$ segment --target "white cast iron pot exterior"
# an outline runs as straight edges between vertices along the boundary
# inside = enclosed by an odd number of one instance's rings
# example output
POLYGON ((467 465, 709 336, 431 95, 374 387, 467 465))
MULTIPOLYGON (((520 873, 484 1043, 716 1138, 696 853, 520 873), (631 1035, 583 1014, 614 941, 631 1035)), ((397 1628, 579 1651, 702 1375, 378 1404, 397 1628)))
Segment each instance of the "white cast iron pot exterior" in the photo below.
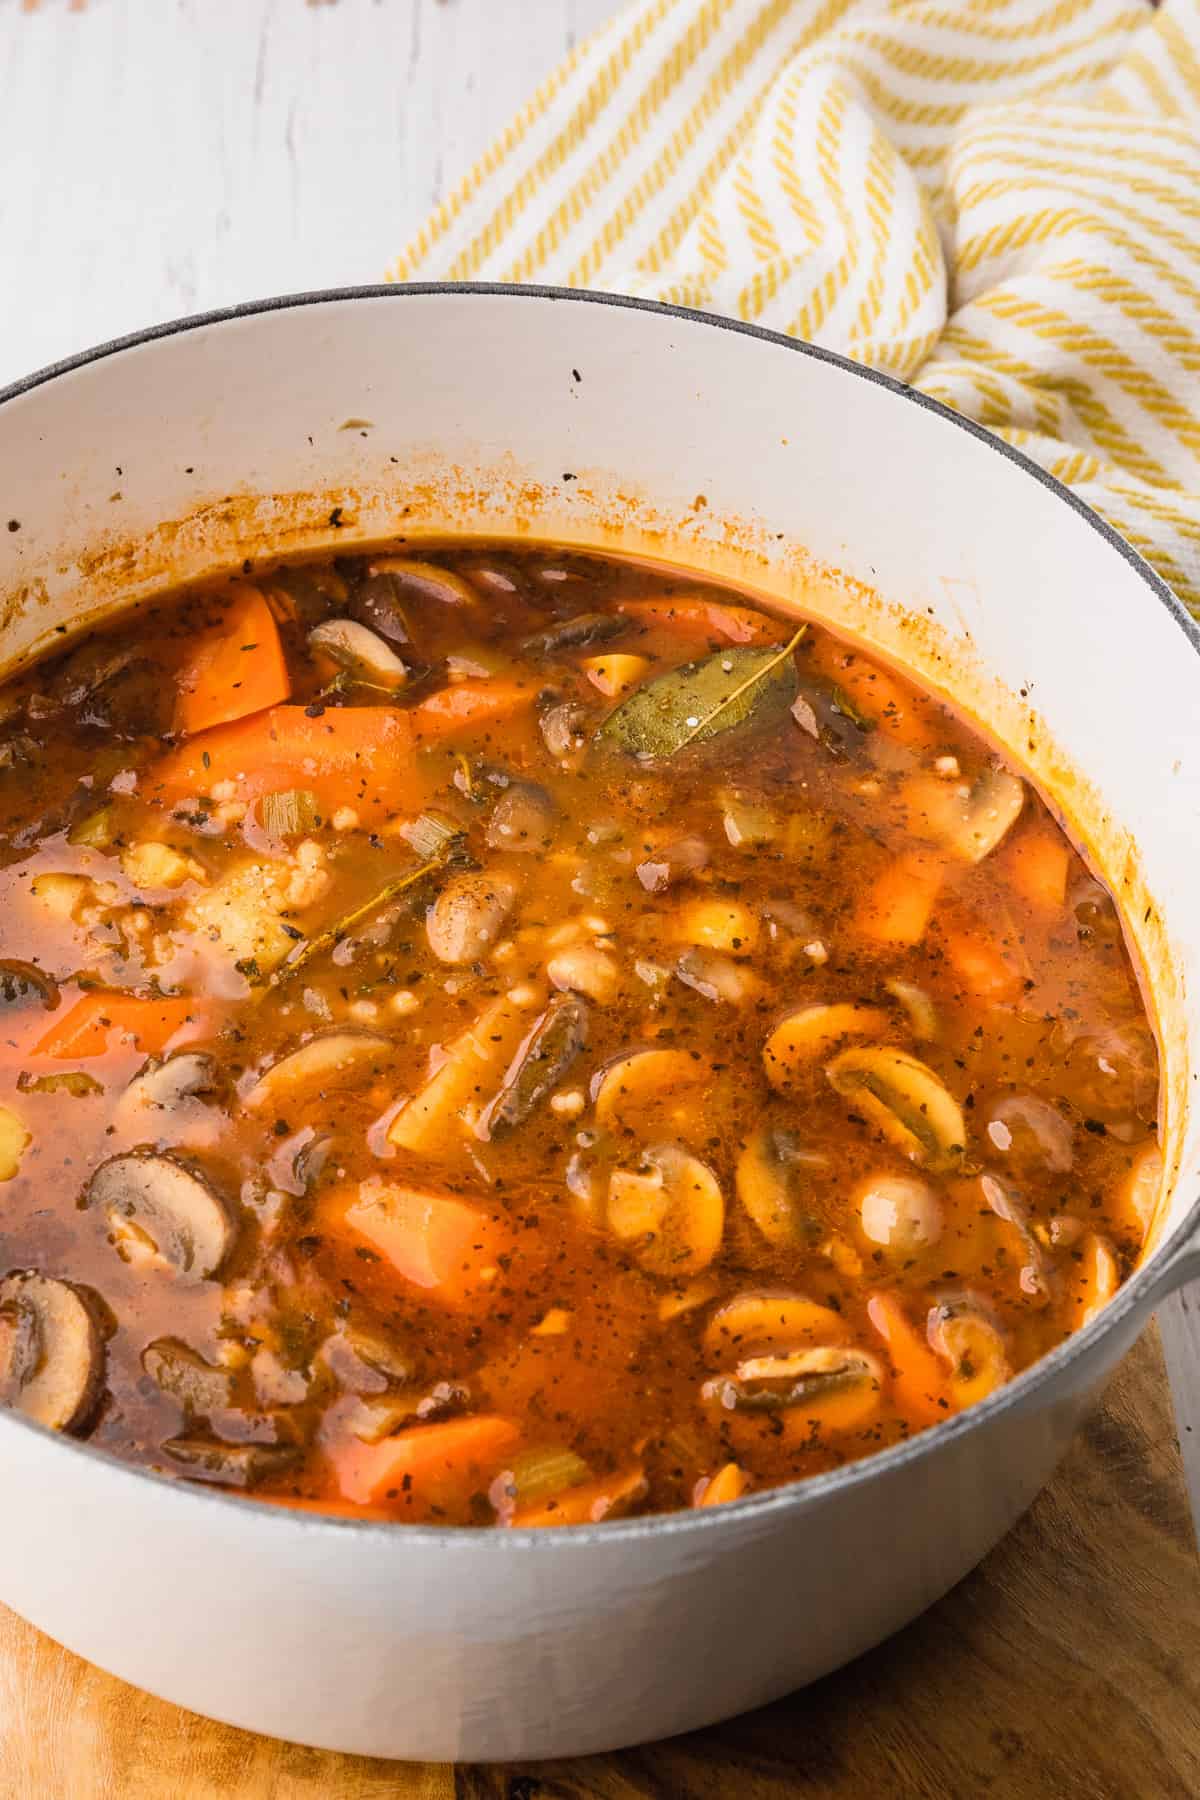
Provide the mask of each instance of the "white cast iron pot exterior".
MULTIPOLYGON (((801 1485, 708 1512, 545 1533, 457 1532, 348 1523, 270 1509, 132 1470, 8 1415, 0 1416, 0 1598, 66 1645, 130 1681, 201 1713, 301 1742, 390 1757, 485 1760, 581 1754, 682 1731, 767 1701, 836 1667, 908 1621, 966 1573, 1012 1524, 1047 1479, 1091 1398, 1168 1287, 1196 1269, 1197 1128, 1187 1094, 1200 1031, 1200 737, 1196 632, 1143 567, 1066 497, 986 438, 880 380, 778 338, 661 308, 528 290, 385 290, 305 299, 191 323, 85 357, 0 396, 0 513, 21 528, 0 534, 0 597, 22 591, 0 616, 0 655, 97 606, 90 551, 117 528, 133 538, 228 495, 354 491, 349 537, 392 530, 411 471, 453 462, 459 500, 477 477, 495 530, 527 528, 598 541, 604 494, 636 492, 670 518, 702 521, 672 541, 675 559, 703 562, 726 517, 750 522, 771 560, 799 545, 928 617, 935 636, 964 643, 1010 695, 1026 686, 1066 758, 1093 782, 1111 817, 1098 834, 1115 854, 1115 820, 1130 830, 1179 972, 1164 1014, 1176 1198, 1154 1255, 1092 1326, 994 1398, 908 1446, 801 1485)), ((130 590, 239 554, 236 515, 214 504, 156 568, 129 560, 130 590)))

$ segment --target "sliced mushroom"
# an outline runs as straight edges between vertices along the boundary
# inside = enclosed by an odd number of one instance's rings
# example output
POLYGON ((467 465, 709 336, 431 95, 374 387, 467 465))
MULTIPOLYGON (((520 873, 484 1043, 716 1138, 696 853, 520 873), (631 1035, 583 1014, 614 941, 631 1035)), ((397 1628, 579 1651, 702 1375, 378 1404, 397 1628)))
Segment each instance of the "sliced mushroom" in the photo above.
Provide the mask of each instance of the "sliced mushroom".
POLYGON ((17 1009, 39 1004, 47 1010, 54 1010, 59 1005, 60 997, 58 985, 53 977, 33 963, 12 959, 2 959, 0 963, 0 1006, 17 1009))
POLYGON ((224 1200, 206 1177, 167 1153, 138 1150, 110 1158, 95 1170, 86 1189, 83 1204, 104 1211, 119 1247, 128 1257, 140 1253, 154 1255, 190 1283, 213 1276, 226 1258, 236 1237, 236 1227, 224 1200))
POLYGON ((617 1238, 630 1245, 637 1262, 650 1273, 663 1276, 694 1274, 707 1267, 719 1250, 724 1228, 724 1201, 719 1182, 710 1167, 675 1144, 661 1144, 645 1151, 638 1170, 615 1170, 610 1178, 607 1207, 607 1225, 617 1238))
POLYGON ((105 1363, 103 1341, 93 1308, 71 1284, 30 1271, 9 1273, 0 1284, 0 1403, 15 1409, 47 1428, 64 1432, 78 1432, 87 1426, 102 1391, 105 1363))
POLYGON ((388 1069, 395 1054, 395 1044, 384 1035, 367 1030, 337 1029, 318 1034, 278 1060, 262 1073, 244 1095, 243 1104, 251 1110, 282 1106, 316 1089, 323 1093, 345 1089, 388 1069))
POLYGON ((845 1432, 860 1428, 879 1408, 885 1379, 882 1366, 876 1358, 858 1349, 822 1345, 811 1349, 749 1358, 740 1362, 733 1375, 718 1376, 703 1383, 702 1397, 727 1412, 774 1416, 790 1414, 784 1435, 793 1442, 820 1432, 845 1432))
POLYGON ((523 641, 522 648, 527 654, 544 657, 553 657, 564 651, 611 640, 628 632, 631 622, 621 615, 609 613, 584 613, 555 623, 529 636, 523 641))
POLYGON ((386 571, 369 574, 351 595, 346 610, 356 620, 393 645, 408 645, 412 639, 407 616, 402 600, 405 592, 403 584, 386 571))
POLYGON ((928 1336, 931 1346, 950 1367, 950 1394, 955 1408, 961 1408, 981 1400, 1011 1378, 1012 1373, 1000 1328, 981 1303, 968 1296, 957 1300, 941 1302, 931 1310, 928 1322, 928 1336))
POLYGON ((1020 1283, 1023 1293, 1049 1297, 1053 1272, 1051 1264, 1034 1229, 1028 1209, 1018 1191, 1009 1183, 991 1174, 984 1174, 980 1180, 981 1191, 990 1210, 1017 1233, 1026 1259, 1020 1273, 1020 1283))
POLYGON ((926 989, 918 984, 899 977, 890 977, 882 984, 906 1012, 912 1036, 918 1040, 935 1041, 940 1035, 938 1017, 934 1004, 926 989))
POLYGON ((736 1170, 736 1192, 741 1205, 768 1242, 776 1246, 815 1247, 823 1234, 823 1224, 804 1206, 813 1171, 828 1167, 828 1160, 821 1152, 806 1151, 797 1133, 765 1123, 757 1129, 742 1151, 736 1170))
POLYGON ((1069 1122, 1057 1108, 1039 1096, 1017 1092, 1002 1096, 988 1108, 984 1129, 993 1147, 1004 1156, 1006 1164, 1019 1174, 1030 1174, 1043 1170, 1058 1174, 1069 1173, 1074 1163, 1073 1130, 1069 1122))
POLYGON ((359 621, 347 618, 336 618, 319 624, 309 633, 308 646, 323 655, 357 681, 386 690, 399 689, 407 679, 408 668, 381 635, 359 621))
POLYGON ((516 902, 519 890, 516 883, 507 876, 480 870, 466 872, 453 878, 445 885, 427 914, 426 931, 430 949, 439 960, 452 965, 461 965, 477 961, 493 949, 516 902))
POLYGON ((253 1488, 264 1480, 285 1472, 300 1459, 303 1450, 295 1444, 273 1444, 253 1442, 230 1443, 200 1435, 173 1438, 164 1442, 161 1448, 172 1460, 186 1468, 190 1478, 243 1489, 253 1488))
POLYGON ((915 1177, 881 1174, 870 1178, 859 1186, 856 1197, 863 1232, 867 1239, 899 1260, 906 1261, 936 1244, 941 1237, 943 1226, 942 1207, 936 1192, 928 1183, 915 1177))
POLYGON ((907 787, 913 828, 938 840, 955 855, 970 863, 978 863, 995 850, 1020 816, 1025 800, 1025 787, 1019 778, 998 764, 987 768, 971 787, 962 782, 948 782, 936 775, 919 775, 907 787))
POLYGON ((698 1122, 703 1097, 711 1079, 711 1067, 703 1057, 677 1049, 642 1049, 630 1053, 609 1064, 598 1077, 593 1090, 596 1124, 645 1137, 668 1126, 679 1129, 693 1128, 698 1122))
POLYGON ((209 1363, 187 1344, 176 1338, 163 1338, 151 1342, 141 1354, 142 1369, 162 1392, 178 1401, 187 1413, 208 1414, 231 1405, 234 1379, 231 1370, 209 1363))
POLYGON ((163 1061, 151 1058, 128 1084, 122 1097, 121 1106, 171 1108, 184 1100, 217 1092, 222 1082, 215 1058, 203 1052, 183 1050, 163 1061))
POLYGON ((778 1090, 786 1091, 800 1081, 816 1061, 836 1044, 850 1037, 874 1037, 886 1030, 887 1017, 880 1009, 854 1002, 836 1002, 805 1006, 789 1014, 774 1028, 763 1046, 763 1062, 768 1081, 778 1090))
POLYGON ((113 652, 107 667, 98 672, 100 678, 87 681, 87 691, 83 692, 83 681, 73 691, 73 697, 59 703, 78 707, 79 723, 99 727, 119 736, 160 736, 168 726, 172 703, 173 683, 164 678, 164 670, 135 644, 113 652))
POLYGON ((503 1137, 525 1122, 565 1076, 587 1044, 589 1020, 586 1004, 576 994, 559 994, 549 1003, 520 1048, 508 1072, 502 1090, 482 1118, 478 1135, 494 1139, 503 1137))
POLYGON ((473 586, 456 572, 433 563, 404 557, 385 556, 372 559, 369 570, 370 578, 389 577, 400 593, 410 595, 422 601, 431 600, 443 605, 479 608, 480 598, 473 586))
POLYGON ((920 1060, 899 1049, 871 1047, 844 1051, 826 1067, 826 1077, 837 1093, 853 1104, 854 1110, 912 1160, 933 1170, 953 1167, 965 1150, 966 1130, 962 1110, 934 1072, 920 1060))
POLYGON ((748 1355, 790 1351, 820 1343, 840 1343, 847 1337, 847 1328, 839 1313, 799 1293, 765 1289, 747 1291, 732 1298, 715 1312, 707 1325, 702 1346, 709 1363, 719 1366, 748 1355))
POLYGON ((513 852, 544 852, 553 843, 557 821, 556 809, 550 794, 542 787, 528 782, 513 782, 503 793, 493 809, 485 833, 485 840, 490 848, 513 852))
POLYGON ((139 658, 141 652, 137 641, 120 642, 110 637, 100 635, 87 638, 60 666, 51 685, 51 693, 58 704, 68 707, 77 707, 126 670, 139 658))
POLYGON ((321 1353, 338 1383, 345 1391, 359 1395, 379 1394, 389 1389, 406 1385, 413 1375, 412 1360, 390 1336, 370 1328, 344 1323, 324 1343, 321 1353))
POLYGON ((521 569, 500 559, 488 559, 459 565, 461 573, 485 596, 513 595, 523 593, 525 586, 525 577, 521 569))

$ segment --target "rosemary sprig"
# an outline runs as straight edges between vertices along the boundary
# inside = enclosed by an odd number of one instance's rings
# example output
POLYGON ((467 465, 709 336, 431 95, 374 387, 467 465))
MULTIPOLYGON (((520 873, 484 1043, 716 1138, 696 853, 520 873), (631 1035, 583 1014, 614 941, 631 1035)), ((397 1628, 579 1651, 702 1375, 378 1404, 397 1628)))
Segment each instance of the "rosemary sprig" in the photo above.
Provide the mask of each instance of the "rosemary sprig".
POLYGON ((277 989, 287 983, 312 960, 331 949, 358 925, 444 864, 447 856, 443 853, 429 858, 414 868, 384 884, 375 894, 341 917, 325 930, 304 942, 287 961, 272 972, 267 983, 267 989, 277 989))

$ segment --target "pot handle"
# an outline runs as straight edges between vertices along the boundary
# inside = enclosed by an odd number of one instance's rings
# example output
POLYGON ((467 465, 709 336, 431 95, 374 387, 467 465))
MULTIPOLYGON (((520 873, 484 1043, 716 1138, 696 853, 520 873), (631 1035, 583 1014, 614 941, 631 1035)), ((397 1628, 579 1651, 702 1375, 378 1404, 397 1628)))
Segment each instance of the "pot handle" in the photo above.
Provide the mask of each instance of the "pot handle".
MULTIPOLYGON (((1150 1294, 1150 1305, 1154 1310, 1169 1297, 1190 1284, 1200 1284, 1200 1232, 1186 1240, 1172 1252, 1156 1275, 1150 1294)), ((1193 1296, 1193 1302, 1200 1310, 1200 1297, 1193 1296)))

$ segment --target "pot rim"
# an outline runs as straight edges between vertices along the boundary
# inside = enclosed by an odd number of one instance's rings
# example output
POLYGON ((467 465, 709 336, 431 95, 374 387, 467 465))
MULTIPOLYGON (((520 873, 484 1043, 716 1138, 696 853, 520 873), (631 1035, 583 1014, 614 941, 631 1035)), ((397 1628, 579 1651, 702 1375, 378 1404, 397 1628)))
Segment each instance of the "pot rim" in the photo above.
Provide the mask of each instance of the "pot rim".
MULTIPOLYGON (((483 1542, 529 1551, 619 1544, 651 1534, 701 1533, 718 1529, 724 1520, 804 1511, 848 1490, 919 1461, 1022 1404, 1053 1382, 1067 1365, 1161 1293, 1165 1273, 1191 1239, 1200 1239, 1200 1196, 1098 1316, 984 1400, 897 1445, 825 1473, 803 1478, 713 1509, 700 1508, 553 1530, 446 1527, 298 1512, 124 1462, 101 1447, 57 1433, 15 1412, 0 1409, 0 1430, 24 1430, 98 1462, 117 1479, 152 1483, 174 1494, 182 1504, 239 1509, 246 1521, 269 1520, 268 1528, 306 1533, 352 1532, 373 1540, 448 1548, 483 1542)), ((1193 651, 1200 655, 1200 628, 1165 582, 1104 518, 1033 460, 980 425, 883 371, 861 365, 834 351, 744 321, 639 297, 588 289, 512 283, 432 282, 367 284, 280 295, 185 316, 117 337, 55 362, 0 388, 0 406, 87 366, 163 338, 255 316, 332 303, 455 296, 615 307, 671 317, 688 325, 731 332, 825 364, 878 387, 963 431, 1023 471, 1063 502, 1127 562, 1156 600, 1166 608, 1193 651)))

